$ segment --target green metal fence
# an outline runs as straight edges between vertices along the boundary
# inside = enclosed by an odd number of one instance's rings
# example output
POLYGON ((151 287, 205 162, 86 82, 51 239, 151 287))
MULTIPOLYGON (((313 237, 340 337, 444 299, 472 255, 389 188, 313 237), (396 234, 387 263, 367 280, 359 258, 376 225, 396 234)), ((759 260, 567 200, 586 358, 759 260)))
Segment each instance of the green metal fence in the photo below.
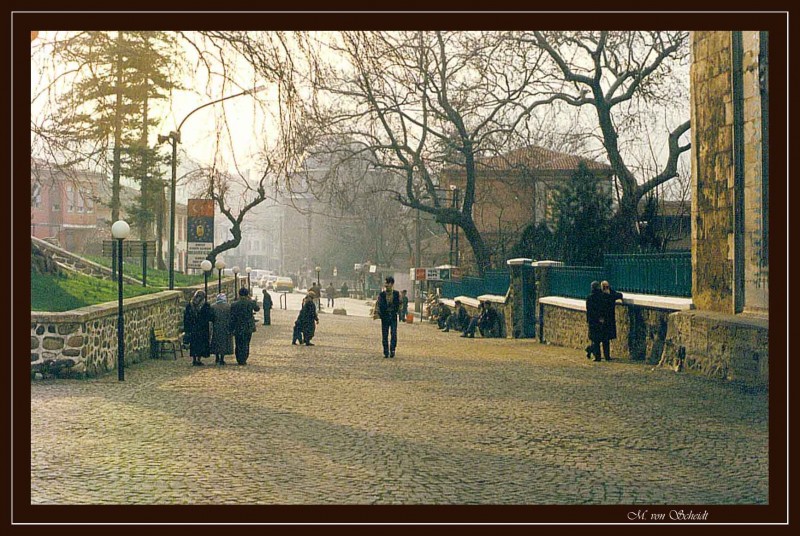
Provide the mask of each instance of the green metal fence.
POLYGON ((692 292, 691 283, 692 276, 691 263, 691 252, 683 251, 658 254, 605 255, 603 267, 581 267, 563 266, 550 268, 550 295, 582 298, 589 294, 591 281, 609 280, 612 287, 620 291, 657 295, 691 297, 692 292))
POLYGON ((692 279, 691 252, 687 251, 658 254, 614 255, 605 255, 604 260, 606 275, 605 279, 609 280, 615 288, 624 291, 647 294, 690 297, 692 293, 692 279))
POLYGON ((578 266, 555 266, 549 268, 548 273, 550 290, 549 295, 570 297, 575 298, 584 298, 589 294, 591 282, 605 279, 605 267, 578 266))
POLYGON ((454 298, 458 296, 467 296, 475 298, 485 294, 505 295, 509 287, 510 281, 509 271, 487 271, 483 277, 465 276, 459 280, 442 282, 441 287, 442 296, 449 298, 454 298))

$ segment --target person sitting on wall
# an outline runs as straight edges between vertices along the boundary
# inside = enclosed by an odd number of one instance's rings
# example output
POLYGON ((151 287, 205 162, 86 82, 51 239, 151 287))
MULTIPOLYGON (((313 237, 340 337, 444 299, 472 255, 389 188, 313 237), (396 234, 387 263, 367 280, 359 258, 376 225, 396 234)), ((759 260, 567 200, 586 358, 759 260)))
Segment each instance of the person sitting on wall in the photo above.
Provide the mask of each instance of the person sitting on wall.
POLYGON ((469 326, 470 316, 463 305, 460 300, 456 300, 455 303, 456 307, 456 311, 447 318, 446 328, 442 331, 447 332, 452 328, 462 332, 469 326))

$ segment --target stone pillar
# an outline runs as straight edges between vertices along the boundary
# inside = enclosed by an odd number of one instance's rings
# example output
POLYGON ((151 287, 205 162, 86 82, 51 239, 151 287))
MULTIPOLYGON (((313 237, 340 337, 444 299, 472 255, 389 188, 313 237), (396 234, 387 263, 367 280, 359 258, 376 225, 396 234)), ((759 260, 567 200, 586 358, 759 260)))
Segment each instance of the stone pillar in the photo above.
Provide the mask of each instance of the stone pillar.
POLYGON ((539 327, 539 336, 540 342, 544 342, 543 335, 543 311, 539 303, 539 297, 551 296, 550 283, 550 267, 555 266, 562 266, 564 262, 556 261, 545 260, 541 261, 536 261, 531 264, 534 269, 535 279, 535 298, 534 309, 536 316, 536 321, 539 327))
POLYGON ((510 271, 510 293, 509 300, 511 312, 512 338, 535 338, 536 308, 536 298, 535 277, 531 259, 523 258, 509 259, 507 263, 510 271))

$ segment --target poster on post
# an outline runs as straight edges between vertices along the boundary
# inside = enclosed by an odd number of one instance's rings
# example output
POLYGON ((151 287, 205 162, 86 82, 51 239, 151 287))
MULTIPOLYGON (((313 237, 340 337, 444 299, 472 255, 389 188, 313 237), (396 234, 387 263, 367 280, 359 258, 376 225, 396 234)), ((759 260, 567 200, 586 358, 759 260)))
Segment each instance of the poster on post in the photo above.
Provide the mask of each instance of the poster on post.
POLYGON ((187 268, 201 269, 200 264, 213 248, 214 242, 214 201, 209 199, 189 199, 187 209, 187 268))

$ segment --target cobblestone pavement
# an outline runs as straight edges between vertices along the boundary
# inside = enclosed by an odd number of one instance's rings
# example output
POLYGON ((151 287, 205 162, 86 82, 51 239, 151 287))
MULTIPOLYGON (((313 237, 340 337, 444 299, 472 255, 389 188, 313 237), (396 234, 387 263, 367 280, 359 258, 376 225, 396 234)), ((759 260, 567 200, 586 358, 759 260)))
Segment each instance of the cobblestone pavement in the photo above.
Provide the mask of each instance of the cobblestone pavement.
POLYGON ((33 504, 760 504, 768 502, 768 395, 739 386, 624 361, 593 363, 571 350, 541 345, 534 340, 464 339, 428 324, 400 325, 397 358, 382 358, 379 322, 365 318, 322 315, 314 347, 292 346, 290 328, 297 312, 274 310, 272 327, 259 325, 248 366, 190 367, 189 359, 152 361, 129 367, 121 384, 113 373, 95 380, 32 381, 31 388, 31 491, 33 504))

